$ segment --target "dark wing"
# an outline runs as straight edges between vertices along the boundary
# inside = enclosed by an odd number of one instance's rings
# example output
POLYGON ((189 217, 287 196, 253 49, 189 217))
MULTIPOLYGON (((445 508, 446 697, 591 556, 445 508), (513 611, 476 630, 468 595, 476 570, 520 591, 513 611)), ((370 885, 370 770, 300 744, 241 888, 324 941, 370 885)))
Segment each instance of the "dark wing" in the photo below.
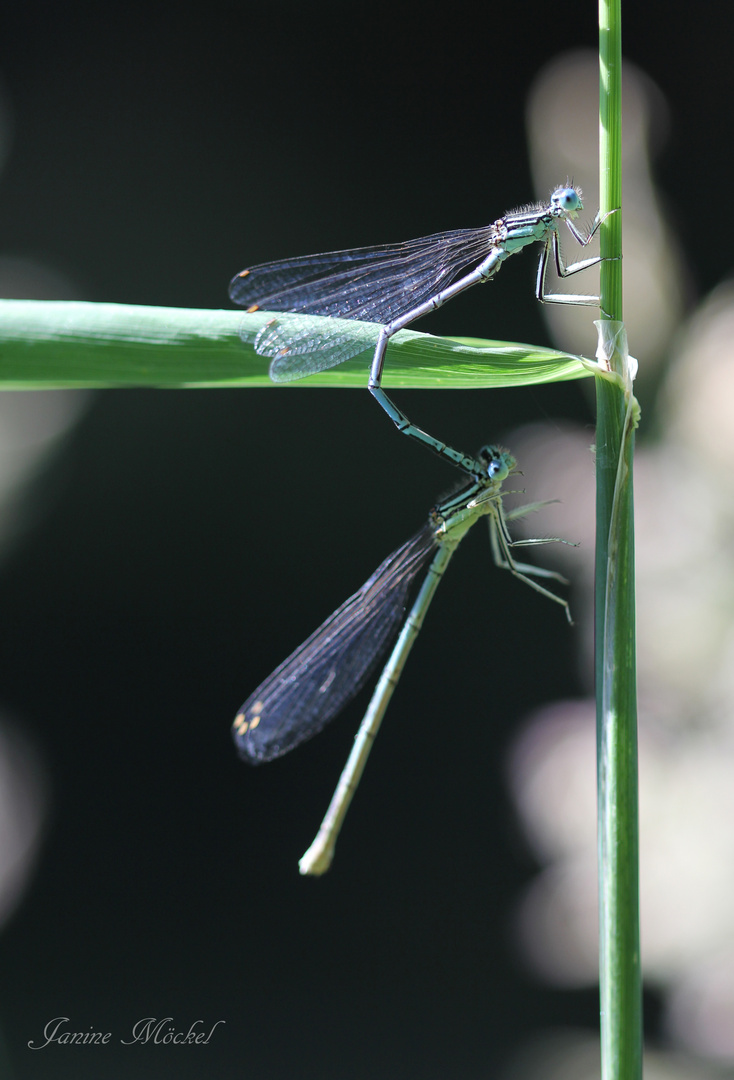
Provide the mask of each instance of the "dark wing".
POLYGON ((254 310, 300 312, 314 315, 333 316, 383 324, 428 300, 457 277, 463 269, 476 265, 486 256, 497 238, 496 228, 492 225, 477 229, 455 230, 393 245, 367 247, 265 263, 243 271, 232 279, 229 289, 230 298, 237 304, 254 310))
POLYGON ((251 764, 258 764, 278 757, 319 732, 361 688, 395 635, 403 616, 411 583, 436 549, 435 531, 429 524, 385 560, 360 590, 347 600, 287 659, 257 689, 242 706, 233 724, 233 736, 240 755, 251 764))

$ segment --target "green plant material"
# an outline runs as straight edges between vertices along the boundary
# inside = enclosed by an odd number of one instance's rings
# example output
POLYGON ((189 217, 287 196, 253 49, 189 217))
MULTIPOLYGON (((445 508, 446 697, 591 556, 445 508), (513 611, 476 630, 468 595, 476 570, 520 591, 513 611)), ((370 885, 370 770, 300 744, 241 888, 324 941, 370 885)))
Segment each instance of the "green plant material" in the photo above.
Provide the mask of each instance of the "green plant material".
MULTIPOLYGON (((255 330, 269 318, 265 313, 245 316, 239 311, 183 309, 79 302, 0 300, 0 389, 154 386, 158 387, 275 386, 268 377, 269 360, 256 354, 252 345, 242 341, 239 331, 245 317, 255 330)), ((434 388, 510 387, 586 377, 590 373, 583 358, 541 347, 471 338, 443 338, 404 329, 392 339, 388 351, 384 384, 389 387, 434 388)), ((293 383, 302 386, 365 388, 372 352, 372 348, 336 368, 293 383)), ((315 335, 323 319, 313 316, 315 335)), ((365 330, 365 324, 355 322, 355 334, 365 330)), ((282 322, 290 317, 286 314, 277 315, 282 322)))
POLYGON ((632 469, 634 449, 634 431, 640 411, 629 386, 625 391, 619 377, 597 379, 597 472, 596 655, 598 754, 598 810, 602 1080, 635 1080, 642 1075, 642 1016, 639 922, 639 867, 634 561, 634 534, 632 469))
POLYGON ((601 306, 606 315, 600 324, 600 345, 609 374, 597 376, 597 463, 596 582, 595 586, 599 884, 601 1045, 602 1080, 639 1080, 642 1075, 642 1011, 639 918, 639 848, 635 634, 633 479, 634 432, 640 409, 632 393, 632 373, 622 322, 621 108, 621 0, 600 0, 600 213, 616 210, 601 226, 601 253, 606 259, 601 268, 601 306))

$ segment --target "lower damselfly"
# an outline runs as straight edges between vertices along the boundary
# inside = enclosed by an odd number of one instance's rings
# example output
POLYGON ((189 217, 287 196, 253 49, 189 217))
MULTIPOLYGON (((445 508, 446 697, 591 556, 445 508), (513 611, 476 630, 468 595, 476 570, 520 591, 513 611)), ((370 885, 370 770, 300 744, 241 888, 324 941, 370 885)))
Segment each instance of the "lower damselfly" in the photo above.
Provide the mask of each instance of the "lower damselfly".
POLYGON ((550 542, 558 538, 512 540, 507 522, 544 504, 535 504, 504 512, 501 486, 517 465, 510 452, 489 444, 475 458, 480 467, 470 483, 432 509, 424 526, 385 560, 363 586, 343 604, 253 692, 240 709, 233 724, 233 737, 240 755, 251 765, 274 760, 321 731, 360 690, 402 626, 376 687, 317 838, 298 864, 302 874, 322 874, 332 862, 336 840, 381 722, 444 571, 465 534, 481 517, 487 517, 494 562, 561 606, 571 622, 568 602, 527 575, 566 582, 561 574, 514 560, 511 547, 550 542), (405 613, 410 586, 427 565, 423 582, 407 617, 405 613))
POLYGON ((542 245, 536 280, 536 297, 546 303, 598 306, 598 296, 547 292, 546 275, 551 258, 561 279, 601 262, 599 257, 587 258, 567 266, 564 262, 558 233, 563 222, 581 247, 586 248, 604 219, 597 216, 586 234, 573 223, 583 206, 580 188, 573 186, 557 187, 547 203, 518 208, 485 227, 442 232, 404 243, 360 248, 274 261, 243 270, 230 281, 229 298, 252 313, 259 311, 329 317, 333 321, 315 332, 312 320, 271 318, 258 330, 251 330, 245 320, 241 330, 242 339, 253 343, 257 354, 271 358, 270 377, 275 382, 290 381, 332 368, 368 349, 374 352, 367 387, 401 432, 425 445, 471 475, 478 471, 478 462, 420 429, 393 403, 381 387, 387 344, 394 334, 472 286, 493 279, 505 260, 537 241, 542 245), (350 326, 345 320, 355 320, 375 326, 350 326))

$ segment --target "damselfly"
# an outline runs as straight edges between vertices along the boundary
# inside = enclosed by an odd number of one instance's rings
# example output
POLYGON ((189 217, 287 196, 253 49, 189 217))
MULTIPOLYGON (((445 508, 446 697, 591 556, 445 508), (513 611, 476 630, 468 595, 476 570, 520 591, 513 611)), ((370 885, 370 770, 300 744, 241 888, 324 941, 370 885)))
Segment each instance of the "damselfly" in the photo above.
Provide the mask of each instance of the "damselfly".
POLYGON ((270 377, 277 382, 289 381, 334 367, 368 349, 375 349, 367 387, 400 431, 422 443, 474 476, 479 463, 416 427, 386 394, 381 385, 388 340, 398 331, 474 285, 491 280, 506 259, 536 241, 542 244, 536 280, 536 296, 541 302, 597 306, 598 296, 546 292, 546 275, 551 254, 560 279, 601 262, 596 256, 565 266, 558 234, 563 222, 582 248, 587 246, 603 221, 597 215, 587 235, 572 223, 583 208, 580 188, 568 186, 555 189, 548 203, 521 208, 484 227, 444 232, 399 244, 359 248, 271 262, 243 270, 233 278, 228 289, 231 299, 252 313, 259 310, 332 317, 333 322, 315 336, 312 321, 273 318, 255 333, 242 326, 243 340, 252 340, 257 354, 271 358, 270 377), (358 329, 342 321, 355 320, 378 325, 358 329))
POLYGON ((301 874, 322 874, 331 864, 336 839, 382 719, 441 578, 455 550, 469 529, 482 517, 487 517, 494 561, 545 596, 563 606, 570 621, 568 603, 527 575, 566 581, 559 573, 515 561, 511 547, 549 542, 545 539, 512 541, 506 520, 525 514, 540 504, 504 513, 501 486, 517 465, 510 452, 489 444, 480 451, 476 461, 482 465, 470 483, 433 509, 423 527, 384 561, 366 583, 339 608, 255 690, 239 711, 233 725, 233 736, 240 755, 251 765, 273 760, 320 732, 359 691, 394 637, 403 618, 411 583, 428 563, 424 580, 380 677, 333 798, 314 843, 300 861, 301 874))

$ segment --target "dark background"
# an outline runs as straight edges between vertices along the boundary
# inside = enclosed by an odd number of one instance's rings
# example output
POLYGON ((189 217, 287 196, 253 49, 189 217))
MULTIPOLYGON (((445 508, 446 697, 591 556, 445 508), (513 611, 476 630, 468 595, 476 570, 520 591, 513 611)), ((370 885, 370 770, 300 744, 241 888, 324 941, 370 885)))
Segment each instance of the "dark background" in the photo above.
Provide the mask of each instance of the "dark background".
MULTIPOLYGON (((503 750, 524 712, 545 701, 586 691, 576 680, 573 636, 555 607, 490 566, 484 529, 469 538, 442 588, 394 700, 327 878, 301 880, 296 865, 321 820, 366 701, 364 693, 328 733, 277 764, 251 771, 236 759, 228 729, 238 706, 264 676, 413 531, 454 478, 444 464, 399 437, 367 394, 297 389, 269 391, 100 392, 34 492, 45 509, 0 568, 0 699, 35 743, 51 779, 51 814, 38 868, 22 904, 0 938, 0 1022, 14 1077, 389 1077, 490 1076, 541 1026, 596 1025, 596 993, 558 993, 538 985, 519 959, 512 931, 516 899, 535 868, 512 817, 503 777, 503 750), (206 1048, 121 1047, 117 1041, 143 1016, 172 1017, 177 1029, 224 1020, 206 1048), (28 1051, 47 1021, 62 1014, 74 1030, 113 1031, 109 1047, 28 1051)), ((14 143, 0 185, 2 251, 33 258, 67 275, 86 300, 194 307, 226 307, 228 279, 243 266, 282 256, 404 238, 487 221, 533 195, 523 131, 524 96, 538 68, 564 48, 595 45, 595 5, 460 6, 212 3, 205 5, 6 5, 0 39, 0 72, 15 119, 14 143)), ((733 82, 727 8, 717 25, 692 20, 688 4, 629 5, 625 51, 657 81, 670 102, 673 124, 658 176, 701 292, 726 275, 731 260, 728 245, 714 235, 701 245, 701 216, 726 198, 732 143, 717 131, 733 82)), ((562 416, 592 422, 579 384, 522 392, 401 395, 400 402, 421 425, 470 451, 521 422, 562 416)), ((547 342, 528 258, 503 272, 501 303, 474 291, 423 326, 435 332, 547 342)))

